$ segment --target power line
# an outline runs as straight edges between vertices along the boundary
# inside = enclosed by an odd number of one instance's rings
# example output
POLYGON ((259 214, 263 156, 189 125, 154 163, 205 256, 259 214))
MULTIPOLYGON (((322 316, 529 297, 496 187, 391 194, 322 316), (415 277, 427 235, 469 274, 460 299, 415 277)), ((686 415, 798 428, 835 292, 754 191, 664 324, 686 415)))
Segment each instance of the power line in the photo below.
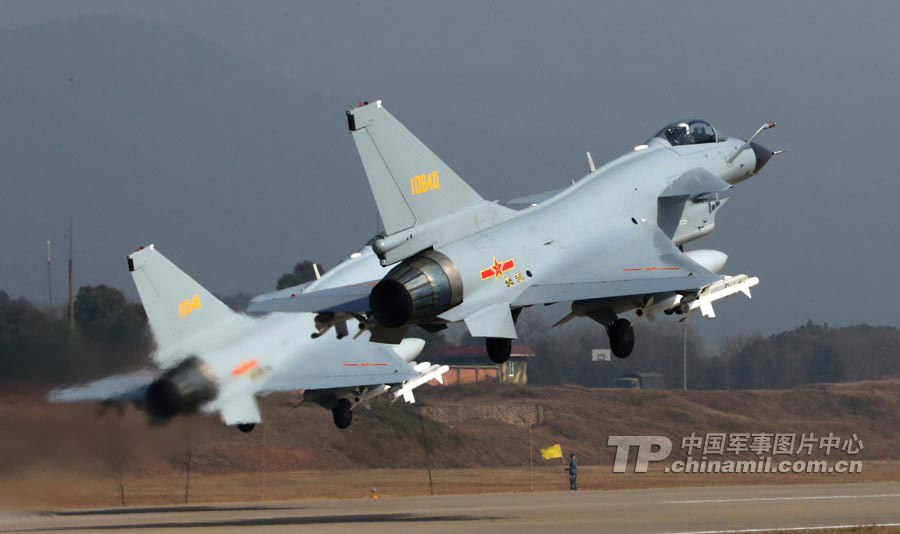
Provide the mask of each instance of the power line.
POLYGON ((51 252, 51 240, 48 239, 46 243, 47 247, 47 265, 48 287, 48 292, 47 311, 48 317, 51 313, 52 307, 52 285, 51 252))
POLYGON ((73 218, 70 217, 70 225, 68 234, 69 244, 68 273, 68 294, 69 298, 68 305, 68 319, 70 332, 74 329, 74 307, 73 272, 73 218))

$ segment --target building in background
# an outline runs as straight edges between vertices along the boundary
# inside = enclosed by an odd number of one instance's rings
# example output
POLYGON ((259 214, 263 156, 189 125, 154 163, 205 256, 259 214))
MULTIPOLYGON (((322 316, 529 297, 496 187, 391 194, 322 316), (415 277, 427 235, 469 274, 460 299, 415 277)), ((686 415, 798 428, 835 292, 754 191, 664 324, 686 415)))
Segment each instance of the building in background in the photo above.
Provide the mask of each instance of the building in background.
MULTIPOLYGON (((450 370, 443 375, 444 385, 490 382, 509 383, 523 385, 527 383, 527 369, 528 359, 535 357, 533 349, 525 345, 512 345, 510 359, 504 364, 495 364, 491 362, 483 345, 477 346, 455 346, 443 347, 437 351, 436 355, 430 357, 433 363, 445 364, 450 366, 450 370)), ((431 384, 438 384, 433 380, 431 384)))

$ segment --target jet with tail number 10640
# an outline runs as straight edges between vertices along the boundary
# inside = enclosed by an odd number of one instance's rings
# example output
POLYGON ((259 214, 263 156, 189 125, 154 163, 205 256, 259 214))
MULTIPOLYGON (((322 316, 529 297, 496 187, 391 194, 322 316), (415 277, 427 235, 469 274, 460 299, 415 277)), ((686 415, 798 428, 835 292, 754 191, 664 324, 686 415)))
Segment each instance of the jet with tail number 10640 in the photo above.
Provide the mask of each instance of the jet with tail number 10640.
POLYGON ((499 363, 507 360, 521 309, 538 304, 571 303, 571 311, 556 324, 583 316, 600 323, 607 330, 613 354, 623 358, 630 355, 635 343, 632 323, 622 315, 633 311, 638 318, 659 312, 688 316, 698 310, 708 318, 714 317, 713 301, 741 292, 748 296, 759 279, 745 275, 721 276, 727 255, 715 250, 684 250, 684 245, 709 233, 726 198, 719 195, 761 171, 774 153, 753 141, 775 123, 766 123, 748 140, 724 136, 704 120, 688 120, 671 123, 630 152, 596 169, 588 153, 590 173, 567 188, 500 204, 485 200, 376 101, 347 111, 348 126, 361 158, 384 227, 371 245, 386 273, 367 283, 325 289, 301 288, 256 297, 250 310, 312 312, 333 322, 360 317, 359 327, 371 330, 371 341, 398 343, 413 324, 434 332, 453 322, 464 322, 472 336, 485 338, 489 358, 499 363))

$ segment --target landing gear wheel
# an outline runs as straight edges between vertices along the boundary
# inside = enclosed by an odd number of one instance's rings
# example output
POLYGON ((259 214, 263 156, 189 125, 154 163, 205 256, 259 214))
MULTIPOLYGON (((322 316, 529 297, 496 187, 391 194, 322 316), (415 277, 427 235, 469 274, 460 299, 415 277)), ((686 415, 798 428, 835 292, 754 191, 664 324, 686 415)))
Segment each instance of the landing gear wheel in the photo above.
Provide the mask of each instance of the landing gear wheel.
POLYGON ((487 353, 492 362, 498 364, 502 364, 509 360, 511 352, 512 340, 503 338, 486 338, 485 342, 487 353))
POLYGON ((242 432, 243 433, 248 433, 252 431, 255 427, 255 423, 242 423, 237 425, 236 425, 238 430, 242 432))
POLYGON ((349 427, 352 422, 353 415, 351 409, 351 404, 349 400, 345 399, 340 399, 337 406, 332 409, 334 423, 338 429, 345 429, 349 427))
POLYGON ((632 353, 634 346, 635 340, 633 327, 628 320, 619 318, 608 327, 608 332, 611 350, 616 357, 621 358, 626 358, 632 353))

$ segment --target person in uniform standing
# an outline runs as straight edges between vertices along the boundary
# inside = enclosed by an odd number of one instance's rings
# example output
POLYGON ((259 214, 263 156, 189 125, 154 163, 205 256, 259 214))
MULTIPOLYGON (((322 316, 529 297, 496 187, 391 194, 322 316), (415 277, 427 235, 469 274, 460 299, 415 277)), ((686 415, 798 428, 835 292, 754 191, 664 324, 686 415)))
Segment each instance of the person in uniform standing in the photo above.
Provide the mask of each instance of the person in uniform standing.
POLYGON ((569 476, 570 488, 571 491, 577 491, 577 459, 575 453, 570 453, 570 461, 569 465, 566 469, 569 476))

